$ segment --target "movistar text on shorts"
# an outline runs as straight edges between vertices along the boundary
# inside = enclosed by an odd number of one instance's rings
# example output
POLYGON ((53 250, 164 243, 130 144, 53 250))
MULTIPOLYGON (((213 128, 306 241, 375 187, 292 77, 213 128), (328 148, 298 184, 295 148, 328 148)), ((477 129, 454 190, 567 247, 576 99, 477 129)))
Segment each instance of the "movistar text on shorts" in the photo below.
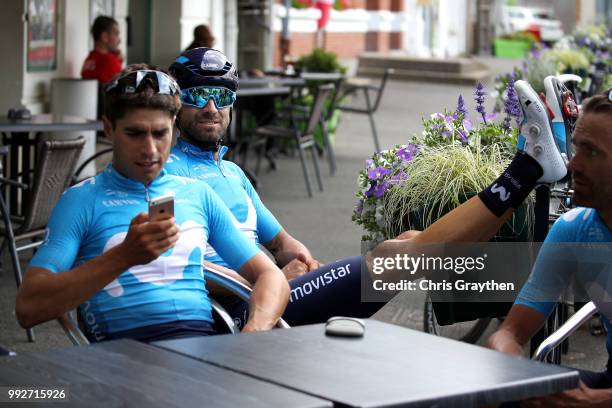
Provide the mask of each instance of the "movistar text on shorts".
POLYGON ((406 272, 414 275, 417 271, 453 271, 458 274, 473 271, 482 271, 485 267, 486 254, 479 257, 436 257, 421 255, 416 257, 405 254, 398 254, 394 257, 378 257, 373 259, 372 272, 378 275, 383 274, 385 271, 406 272))
POLYGON ((328 285, 333 284, 333 282, 351 274, 350 264, 346 264, 346 265, 331 269, 327 272, 298 286, 291 290, 289 302, 292 302, 311 294, 328 285))

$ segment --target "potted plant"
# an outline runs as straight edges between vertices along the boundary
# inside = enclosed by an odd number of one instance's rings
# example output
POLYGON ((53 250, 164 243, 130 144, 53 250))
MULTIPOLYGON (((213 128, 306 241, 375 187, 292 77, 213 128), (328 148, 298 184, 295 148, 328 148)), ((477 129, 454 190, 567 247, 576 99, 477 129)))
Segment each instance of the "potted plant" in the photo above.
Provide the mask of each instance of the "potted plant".
POLYGON ((525 57, 527 53, 533 46, 536 41, 536 39, 533 34, 526 32, 520 31, 495 38, 494 43, 495 56, 503 58, 517 59, 521 59, 525 57))
MULTIPOLYGON (((513 117, 517 125, 520 120, 520 110, 511 79, 508 86, 505 110, 506 116, 502 123, 495 122, 495 114, 486 113, 484 106, 485 90, 481 83, 476 88, 476 110, 479 116, 473 120, 468 114, 463 98, 459 95, 457 108, 453 112, 435 113, 423 121, 424 130, 420 136, 414 136, 409 144, 395 147, 389 150, 377 153, 366 161, 365 168, 360 171, 358 178, 357 204, 352 217, 353 221, 364 228, 362 240, 377 242, 392 238, 409 229, 425 229, 443 215, 488 186, 503 170, 513 157, 519 130, 512 123, 513 117)), ((526 209, 507 223, 505 233, 507 239, 525 239, 531 225, 531 200, 527 200, 526 209)))
MULTIPOLYGON (((447 212, 453 209, 485 188, 505 169, 514 155, 518 134, 517 126, 520 122, 520 108, 511 77, 506 93, 505 117, 502 123, 495 122, 495 114, 488 114, 484 109, 485 89, 480 83, 477 87, 475 94, 477 116, 473 118, 468 114, 463 98, 459 95, 456 109, 451 112, 435 113, 423 121, 422 135, 412 137, 411 143, 378 153, 366 161, 365 168, 360 171, 358 178, 357 204, 351 218, 365 230, 362 240, 371 242, 369 248, 382 240, 394 238, 402 232, 413 229, 420 230, 426 228, 447 212)), ((510 307, 509 303, 468 303, 426 302, 429 311, 434 310, 437 322, 444 325, 504 315, 510 307)), ((524 241, 531 240, 533 221, 533 198, 529 197, 502 228, 495 241, 524 241)), ((487 325, 476 322, 474 333, 487 325)))

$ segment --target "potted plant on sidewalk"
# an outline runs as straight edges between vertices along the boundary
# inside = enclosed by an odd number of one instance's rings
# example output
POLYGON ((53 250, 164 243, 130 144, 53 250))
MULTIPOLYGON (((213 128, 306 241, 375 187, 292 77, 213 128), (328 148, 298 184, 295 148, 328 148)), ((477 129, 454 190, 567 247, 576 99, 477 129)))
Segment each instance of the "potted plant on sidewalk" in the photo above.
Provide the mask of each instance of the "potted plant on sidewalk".
POLYGON ((494 45, 495 57, 514 59, 521 59, 525 57, 527 53, 533 46, 536 40, 533 34, 521 31, 494 38, 494 45))
MULTIPOLYGON (((501 124, 495 120, 495 114, 486 113, 484 106, 485 90, 481 83, 476 87, 475 96, 477 116, 473 118, 468 114, 463 97, 459 95, 456 110, 449 112, 435 113, 423 121, 423 130, 421 135, 413 137, 409 144, 398 146, 376 154, 367 160, 358 177, 357 203, 352 218, 354 222, 363 227, 364 233, 362 240, 378 242, 395 237, 404 231, 412 229, 423 230, 443 215, 485 188, 502 172, 514 155, 518 132, 517 125, 520 119, 520 109, 511 81, 508 86, 505 110, 506 116, 501 124)), ((504 239, 525 239, 530 230, 532 217, 531 200, 527 200, 527 206, 509 221, 502 232, 504 239)))

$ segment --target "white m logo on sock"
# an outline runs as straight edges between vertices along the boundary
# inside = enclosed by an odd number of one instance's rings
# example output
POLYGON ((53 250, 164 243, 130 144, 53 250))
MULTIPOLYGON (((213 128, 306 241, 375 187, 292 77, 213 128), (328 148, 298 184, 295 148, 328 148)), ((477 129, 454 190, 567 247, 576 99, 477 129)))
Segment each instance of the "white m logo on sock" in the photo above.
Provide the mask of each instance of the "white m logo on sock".
POLYGON ((495 193, 499 193, 500 197, 500 198, 503 202, 507 201, 510 197, 512 193, 507 192, 505 188, 502 186, 498 186, 496 182, 491 188, 491 192, 495 194, 495 193))

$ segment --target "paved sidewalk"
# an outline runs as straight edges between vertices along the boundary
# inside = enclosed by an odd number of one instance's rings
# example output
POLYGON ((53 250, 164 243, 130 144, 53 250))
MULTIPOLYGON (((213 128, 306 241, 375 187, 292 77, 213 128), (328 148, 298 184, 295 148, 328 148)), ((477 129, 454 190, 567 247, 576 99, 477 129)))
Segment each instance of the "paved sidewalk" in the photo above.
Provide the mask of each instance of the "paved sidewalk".
MULTIPOLYGON (((320 261, 327 262, 359 254, 362 231, 352 223, 351 216, 355 202, 356 178, 366 159, 374 150, 367 116, 351 114, 343 114, 335 144, 338 172, 334 177, 329 177, 329 168, 324 157, 320 162, 324 180, 324 192, 316 191, 316 182, 313 183, 314 198, 308 199, 297 157, 279 157, 277 171, 267 171, 264 161, 262 168, 260 194, 263 200, 289 232, 307 245, 320 261)), ((454 109, 458 94, 462 93, 469 107, 473 106, 472 87, 390 81, 376 117, 382 147, 387 148, 400 143, 406 143, 412 134, 421 132, 421 117, 445 109, 454 109)), ((51 322, 36 328, 37 341, 31 345, 26 342, 25 332, 17 326, 12 312, 14 305, 14 283, 10 269, 5 268, 0 274, 0 344, 19 352, 41 350, 70 344, 56 322, 51 322)), ((563 360, 565 364, 598 369, 602 369, 605 364, 604 337, 592 337, 585 331, 581 331, 571 340, 572 353, 563 360)), ((378 319, 418 329, 422 327, 423 297, 401 294, 375 315, 378 319)), ((492 67, 492 76, 512 68, 513 61, 486 59, 492 67)), ((6 257, 4 265, 11 265, 6 257)), ((492 91, 492 86, 487 86, 488 92, 492 91)), ((315 175, 310 167, 313 180, 315 175)))

